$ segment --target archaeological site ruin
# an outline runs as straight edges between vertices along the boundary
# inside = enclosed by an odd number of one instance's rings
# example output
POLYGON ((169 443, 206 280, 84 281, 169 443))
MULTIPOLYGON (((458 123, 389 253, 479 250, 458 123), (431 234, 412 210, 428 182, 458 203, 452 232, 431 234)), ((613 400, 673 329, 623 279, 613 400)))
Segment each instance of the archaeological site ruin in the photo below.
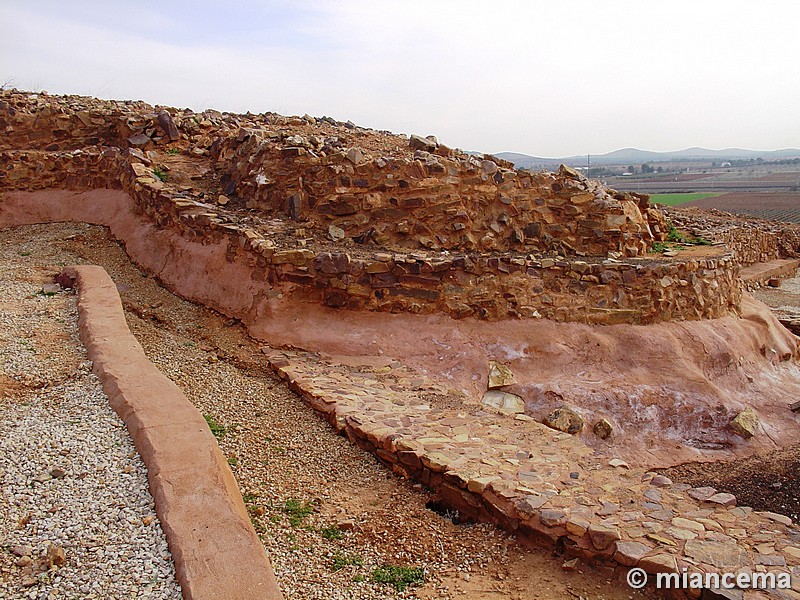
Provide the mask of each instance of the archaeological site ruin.
MULTIPOLYGON (((349 442, 374 455, 391 473, 421 484, 437 506, 464 522, 488 523, 514 535, 520 544, 546 548, 607 574, 621 589, 631 568, 649 573, 770 573, 792 579, 786 589, 729 591, 671 590, 672 597, 800 598, 800 530, 790 514, 745 505, 733 494, 708 486, 693 486, 664 471, 686 463, 740 460, 790 447, 800 437, 800 420, 792 408, 800 393, 800 340, 749 291, 794 275, 800 261, 800 227, 712 212, 654 206, 646 195, 616 192, 564 165, 556 172, 519 171, 506 161, 449 148, 434 137, 393 135, 324 117, 219 113, 15 90, 0 92, 0 229, 60 221, 105 226, 141 272, 171 292, 241 324, 262 347, 262 362, 349 442)), ((150 486, 186 598, 220 597, 203 579, 210 568, 227 585, 259 590, 252 597, 281 597, 230 467, 209 432, 185 434, 175 427, 181 422, 207 427, 176 386, 147 362, 134 384, 123 369, 135 362, 113 345, 118 338, 130 349, 138 345, 117 313, 117 291, 102 269, 65 265, 58 284, 78 290, 82 338, 113 407, 124 420, 148 468, 150 486), (215 515, 207 527, 227 527, 237 551, 230 556, 186 529, 186 519, 202 519, 201 511, 215 515), (169 471, 171 459, 217 473, 200 484, 187 468, 169 471), (158 395, 132 399, 143 380, 162 377, 158 395), (198 439, 205 445, 200 452, 170 450, 198 439), (185 508, 201 494, 211 499, 202 511, 185 508), (215 552, 222 558, 195 564, 202 553, 215 552), (174 398, 180 408, 163 408, 160 396, 174 398), (234 556, 241 584, 225 565, 234 556), (269 574, 254 577, 247 560, 269 574), (180 491, 194 490, 191 502, 180 491)))

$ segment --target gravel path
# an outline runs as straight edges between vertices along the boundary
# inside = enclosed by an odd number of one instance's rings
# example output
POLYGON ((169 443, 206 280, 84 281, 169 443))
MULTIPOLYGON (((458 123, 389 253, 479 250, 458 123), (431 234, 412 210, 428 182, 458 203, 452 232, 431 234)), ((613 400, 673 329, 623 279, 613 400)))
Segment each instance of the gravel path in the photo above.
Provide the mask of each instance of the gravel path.
POLYGON ((78 339, 75 295, 61 292, 50 296, 40 292, 53 269, 42 268, 41 245, 3 244, 0 248, 0 272, 6 273, 0 305, 0 538, 4 550, 0 554, 0 598, 181 598, 172 562, 147 486, 146 470, 133 445, 121 420, 112 411, 78 339))
POLYGON ((396 477, 370 455, 348 443, 271 373, 260 345, 248 337, 239 323, 175 297, 133 267, 118 244, 107 239, 106 229, 81 225, 53 225, 15 228, 7 236, 17 244, 35 239, 28 250, 46 264, 40 254, 54 252, 50 262, 102 264, 118 284, 129 325, 151 360, 182 389, 188 398, 215 424, 221 447, 232 467, 255 526, 267 550, 286 600, 364 600, 476 598, 483 600, 560 600, 564 598, 623 600, 642 597, 621 583, 608 581, 607 575, 581 564, 569 571, 562 568, 564 560, 546 551, 528 550, 504 533, 488 525, 457 525, 426 507, 430 496, 421 485, 396 477), (403 575, 416 582, 407 588, 382 581, 393 575, 403 575), (401 569, 380 569, 387 565, 401 569))

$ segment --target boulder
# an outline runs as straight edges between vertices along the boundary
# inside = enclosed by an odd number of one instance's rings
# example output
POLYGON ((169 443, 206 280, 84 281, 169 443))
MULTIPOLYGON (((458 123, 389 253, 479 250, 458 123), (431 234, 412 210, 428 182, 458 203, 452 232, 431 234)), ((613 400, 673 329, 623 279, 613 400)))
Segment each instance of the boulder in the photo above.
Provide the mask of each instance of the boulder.
POLYGON ((409 147, 414 150, 421 150, 429 152, 433 152, 437 148, 437 143, 433 140, 416 135, 412 134, 409 140, 409 147))
POLYGON ((507 365, 494 361, 489 361, 488 384, 488 389, 495 389, 510 385, 511 385, 515 382, 513 374, 511 370, 507 365))
POLYGON ((594 424, 593 433, 598 437, 602 439, 606 439, 610 437, 613 431, 613 427, 610 421, 604 418, 594 424))
POLYGON ((342 228, 332 224, 328 228, 328 234, 331 240, 336 242, 342 240, 345 236, 345 232, 342 228))
POLYGON ((495 409, 504 414, 520 414, 524 413, 524 401, 520 396, 513 394, 496 390, 490 390, 484 393, 482 400, 482 404, 495 409))
POLYGON ((566 433, 573 434, 580 432, 584 425, 584 420, 579 414, 572 409, 566 406, 562 406, 548 414, 543 421, 545 425, 552 428, 566 433))
POLYGON ((740 412, 730 423, 729 427, 734 433, 746 439, 753 437, 757 431, 759 423, 759 419, 758 416, 752 408, 748 407, 740 412))
POLYGON ((355 147, 349 149, 345 157, 352 163, 357 166, 360 166, 367 163, 370 159, 364 153, 360 148, 355 147))
POLYGON ((158 115, 158 123, 170 141, 176 141, 180 139, 180 133, 171 116, 167 111, 161 111, 158 115))

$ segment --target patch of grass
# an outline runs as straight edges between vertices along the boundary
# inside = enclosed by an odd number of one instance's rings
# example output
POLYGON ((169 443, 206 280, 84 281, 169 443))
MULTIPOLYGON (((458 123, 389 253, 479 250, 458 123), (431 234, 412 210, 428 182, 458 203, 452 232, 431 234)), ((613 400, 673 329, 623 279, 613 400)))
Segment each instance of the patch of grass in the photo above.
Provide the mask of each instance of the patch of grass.
POLYGON ((390 565, 383 565, 374 569, 371 576, 372 582, 388 584, 393 586, 399 591, 404 591, 407 587, 419 584, 425 581, 424 569, 417 567, 398 566, 390 565))
POLYGON ((682 233, 675 227, 671 223, 667 222, 669 229, 666 242, 655 242, 647 252, 650 253, 660 253, 666 250, 682 250, 686 249, 686 245, 712 245, 711 241, 707 240, 700 236, 692 236, 682 233))
POLYGON ((703 193, 678 193, 652 194, 650 197, 651 202, 661 204, 669 205, 673 206, 696 200, 699 200, 711 197, 718 197, 721 193, 705 192, 703 193))
POLYGON ((238 464, 238 458, 236 457, 229 457, 228 456, 227 461, 230 466, 237 466, 238 464))
POLYGON ((647 251, 650 253, 661 253, 670 247, 661 242, 655 242, 652 247, 647 251))
POLYGON ((157 178, 163 182, 167 181, 168 177, 167 173, 158 168, 154 168, 153 173, 157 178))
POLYGON ((225 436, 226 432, 226 428, 215 420, 212 416, 207 414, 202 414, 207 423, 212 433, 217 439, 221 439, 225 436))
POLYGON ((247 504, 251 504, 255 502, 258 498, 259 497, 255 494, 251 493, 246 493, 242 494, 243 501, 247 504))
POLYGON ((167 155, 173 156, 177 155, 181 153, 181 150, 177 148, 171 148, 166 151, 167 155))
POLYGON ((283 511, 288 515, 290 524, 295 527, 299 526, 305 518, 312 514, 314 509, 313 502, 302 502, 299 500, 293 498, 289 498, 284 502, 283 511))
POLYGON ((336 526, 328 526, 330 527, 325 527, 320 530, 322 537, 328 540, 332 540, 341 539, 343 536, 343 532, 336 526))
POLYGON ((331 569, 334 571, 338 571, 348 566, 363 566, 363 560, 361 556, 357 555, 344 554, 337 551, 332 557, 332 562, 331 569))
POLYGON ((667 242, 676 242, 680 243, 685 241, 684 237, 674 226, 670 226, 670 229, 667 236, 667 242))

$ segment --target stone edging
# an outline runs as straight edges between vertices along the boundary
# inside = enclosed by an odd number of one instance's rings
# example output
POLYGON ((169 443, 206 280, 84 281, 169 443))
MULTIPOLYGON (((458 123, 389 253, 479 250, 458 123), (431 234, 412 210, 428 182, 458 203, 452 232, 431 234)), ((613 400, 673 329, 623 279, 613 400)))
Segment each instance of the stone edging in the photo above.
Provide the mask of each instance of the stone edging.
POLYGON ((266 553, 250 521, 232 472, 202 416, 190 403, 176 385, 150 362, 128 328, 115 284, 103 268, 98 266, 75 266, 64 272, 77 281, 80 336, 112 407, 125 422, 136 447, 147 467, 150 490, 175 563, 176 573, 185 599, 226 599, 281 600, 282 596, 266 553))

